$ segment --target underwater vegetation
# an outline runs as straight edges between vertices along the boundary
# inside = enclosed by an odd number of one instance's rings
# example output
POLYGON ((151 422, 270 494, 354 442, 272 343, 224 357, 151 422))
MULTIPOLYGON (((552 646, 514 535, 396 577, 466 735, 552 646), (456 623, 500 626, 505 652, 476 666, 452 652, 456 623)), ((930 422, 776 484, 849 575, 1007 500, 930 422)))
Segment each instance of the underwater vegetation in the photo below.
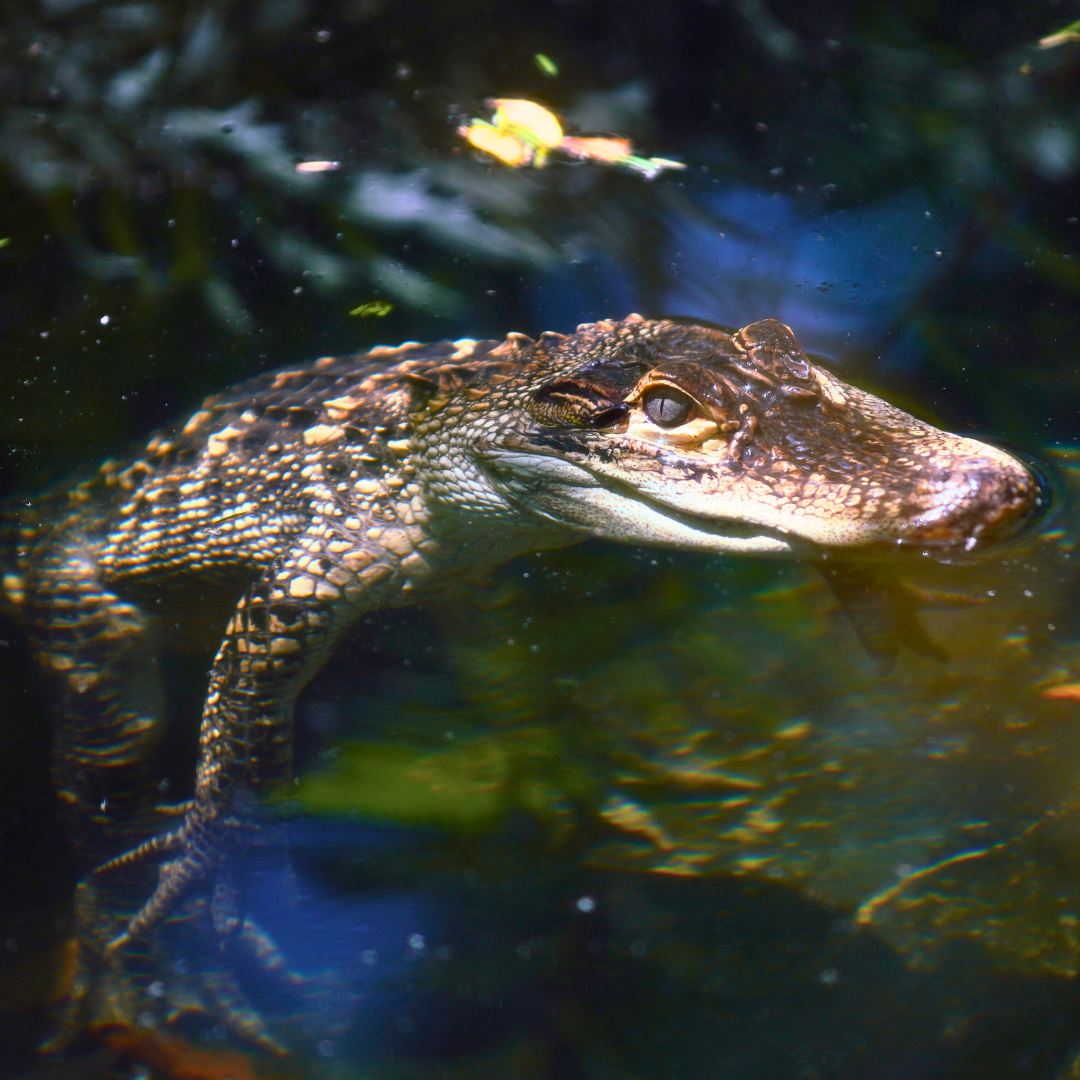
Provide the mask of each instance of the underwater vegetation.
MULTIPOLYGON (((678 314, 734 324, 781 316, 849 379, 948 427, 997 438, 1042 461, 1055 446, 1060 503, 1043 530, 985 562, 942 567, 916 556, 898 569, 913 585, 978 601, 919 614, 947 663, 905 652, 882 678, 816 570, 589 546, 520 560, 417 614, 373 619, 307 694, 298 713, 303 764, 288 802, 302 906, 266 885, 268 921, 307 971, 337 971, 349 987, 352 1028, 312 1053, 311 1073, 346 1080, 671 1076, 961 1078, 1078 1075, 1080 915, 1077 778, 1080 665, 1075 515, 1080 259, 1080 50, 1070 12, 1031 5, 717 3, 316 0, 11 0, 0 26, 0 327, 4 342, 0 486, 28 492, 127 446, 225 384, 287 362, 401 341, 563 330, 599 316, 678 314), (488 100, 543 103, 560 125, 535 147, 493 122, 488 100), (633 151, 686 165, 650 179, 610 164, 633 151), (518 169, 463 141, 478 117, 494 129, 518 169)), ((41 1015, 64 989, 71 878, 48 789, 47 738, 16 635, 0 632, 6 711, 0 730, 0 851, 11 871, 0 882, 0 1073, 33 1071, 41 1015)), ((205 1080, 267 1071, 209 1037, 192 1048, 118 1028, 88 1055, 84 1078, 113 1077, 126 1054, 205 1080)), ((168 675, 178 715, 202 692, 206 669, 180 658, 168 675)), ((177 776, 192 748, 176 741, 177 776)))
POLYGON ((310 770, 295 792, 304 811, 433 825, 465 834, 494 829, 515 812, 533 818, 549 842, 591 865, 679 877, 723 874, 789 884, 891 942, 914 965, 930 965, 959 940, 978 945, 1002 971, 1074 975, 1080 965, 1080 883, 1072 840, 1079 820, 1075 759, 1080 721, 1074 685, 1080 673, 1078 647, 1056 635, 1062 586, 1074 583, 1073 544, 1059 533, 982 567, 911 566, 910 578, 930 587, 946 582, 984 603, 920 616, 949 658, 947 664, 905 652, 894 673, 882 680, 814 570, 733 567, 659 555, 657 569, 598 549, 546 554, 518 562, 477 598, 455 598, 433 614, 452 642, 447 653, 459 705, 439 708, 404 697, 387 732, 352 739, 339 731, 331 762, 310 770))

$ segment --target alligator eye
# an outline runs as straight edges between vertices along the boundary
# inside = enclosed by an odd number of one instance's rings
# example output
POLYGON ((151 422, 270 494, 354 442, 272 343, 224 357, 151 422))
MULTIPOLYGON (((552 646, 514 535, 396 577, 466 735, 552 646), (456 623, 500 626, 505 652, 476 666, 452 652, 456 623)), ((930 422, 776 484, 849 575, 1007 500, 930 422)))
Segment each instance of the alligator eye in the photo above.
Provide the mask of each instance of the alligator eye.
POLYGON ((661 427, 669 428, 681 425, 689 419, 694 404, 685 395, 668 388, 663 388, 648 396, 644 401, 645 412, 651 421, 661 427))

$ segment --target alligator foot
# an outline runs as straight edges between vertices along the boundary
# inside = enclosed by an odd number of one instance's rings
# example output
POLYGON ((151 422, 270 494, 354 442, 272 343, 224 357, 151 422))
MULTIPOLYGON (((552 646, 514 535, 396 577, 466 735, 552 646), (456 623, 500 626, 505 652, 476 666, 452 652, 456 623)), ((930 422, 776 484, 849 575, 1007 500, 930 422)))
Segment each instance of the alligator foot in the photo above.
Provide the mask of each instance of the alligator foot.
POLYGON ((236 1080, 286 1074, 296 1059, 286 1047, 307 1047, 341 1026, 346 995, 332 977, 305 977, 293 972, 275 943, 250 917, 233 914, 228 935, 222 935, 223 916, 215 907, 218 896, 189 895, 172 914, 139 938, 113 947, 129 922, 133 896, 145 896, 145 880, 152 867, 146 864, 105 878, 94 874, 79 886, 76 901, 76 964, 69 995, 62 1005, 56 1035, 41 1049, 53 1055, 72 1051, 88 1034, 162 1077, 214 1080, 230 1076, 236 1080), (268 1001, 274 1009, 272 1019, 259 1007, 268 1001), (199 1049, 208 1042, 215 1050, 199 1049))
POLYGON ((144 863, 155 862, 162 856, 178 853, 178 858, 161 863, 157 882, 149 897, 129 920, 121 932, 108 942, 107 948, 114 950, 124 948, 170 915, 197 884, 210 876, 217 877, 213 910, 219 935, 226 937, 238 926, 238 890, 229 884, 233 877, 230 867, 238 848, 237 839, 250 846, 265 845, 267 830, 257 823, 213 814, 194 801, 173 807, 156 808, 156 812, 183 817, 183 821, 174 828, 159 834, 96 867, 94 876, 103 876, 144 863))

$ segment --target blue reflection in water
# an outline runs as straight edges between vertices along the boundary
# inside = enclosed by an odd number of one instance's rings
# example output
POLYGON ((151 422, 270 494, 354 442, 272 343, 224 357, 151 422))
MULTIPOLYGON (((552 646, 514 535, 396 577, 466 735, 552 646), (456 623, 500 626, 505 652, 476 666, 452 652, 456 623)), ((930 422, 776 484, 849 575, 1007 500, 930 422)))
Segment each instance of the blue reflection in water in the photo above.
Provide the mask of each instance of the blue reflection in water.
MULTIPOLYGON (((671 283, 654 314, 680 314, 737 326, 772 316, 792 326, 805 348, 839 356, 852 349, 873 348, 917 295, 945 266, 958 229, 954 220, 945 220, 918 190, 864 207, 812 212, 793 197, 740 187, 701 195, 698 201, 712 221, 682 217, 669 220, 672 239, 662 261, 670 269, 671 283)), ((537 328, 566 330, 583 321, 620 316, 647 306, 635 284, 633 270, 613 258, 600 257, 539 279, 530 288, 537 328)), ((917 363, 917 353, 907 350, 897 358, 900 367, 917 363)))
POLYGON ((672 259, 677 275, 665 298, 668 311, 739 325, 772 316, 792 326, 805 348, 832 354, 873 346, 923 287, 939 272, 956 230, 951 223, 943 222, 922 194, 916 191, 868 206, 806 215, 792 198, 741 187, 705 198, 702 203, 720 222, 718 230, 688 219, 675 221, 672 259))
POLYGON ((366 856, 405 849, 429 831, 329 819, 295 821, 289 828, 290 865, 279 859, 261 867, 250 891, 251 914, 282 950, 291 968, 307 976, 332 975, 338 990, 331 992, 330 1010, 342 1023, 351 1052, 367 1053, 394 1040, 413 1005, 407 988, 409 976, 438 949, 439 920, 422 892, 412 891, 344 892, 317 871, 319 860, 345 853, 362 864, 366 856))
POLYGON ((549 275, 538 274, 525 285, 523 292, 530 299, 534 314, 535 331, 552 330, 569 333, 578 324, 604 318, 619 318, 634 311, 642 311, 645 307, 629 269, 616 259, 598 257, 566 266, 549 275))

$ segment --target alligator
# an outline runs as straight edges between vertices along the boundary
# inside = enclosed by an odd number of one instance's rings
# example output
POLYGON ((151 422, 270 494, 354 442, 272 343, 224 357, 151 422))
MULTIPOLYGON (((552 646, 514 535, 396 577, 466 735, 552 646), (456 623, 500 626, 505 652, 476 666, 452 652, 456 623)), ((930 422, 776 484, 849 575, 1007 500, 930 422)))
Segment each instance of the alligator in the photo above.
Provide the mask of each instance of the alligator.
MULTIPOLYGON (((514 556, 596 537, 629 544, 820 561, 841 598, 865 602, 870 587, 844 560, 907 549, 964 553, 1011 535, 1030 517, 1042 498, 1033 472, 1001 449, 940 430, 837 378, 803 351, 788 327, 769 319, 732 332, 706 323, 631 317, 579 326, 575 333, 378 347, 360 355, 331 357, 265 374, 209 399, 185 422, 153 436, 141 452, 36 499, 20 500, 8 530, 3 602, 24 628, 56 703, 53 779, 64 818, 85 872, 76 901, 79 960, 66 1023, 104 1027, 119 1013, 164 1025, 180 1006, 146 996, 138 975, 177 945, 175 925, 193 927, 221 947, 202 973, 201 999, 240 1040, 277 1051, 280 1047, 220 958, 244 950, 279 972, 284 961, 245 913, 234 865, 262 834, 260 806, 291 777, 293 702, 355 618, 376 608, 405 606, 514 556), (209 636, 217 643, 203 706, 193 799, 162 806, 158 758, 167 712, 157 663, 165 642, 209 636)), ((927 648, 907 620, 908 644, 927 648)))

